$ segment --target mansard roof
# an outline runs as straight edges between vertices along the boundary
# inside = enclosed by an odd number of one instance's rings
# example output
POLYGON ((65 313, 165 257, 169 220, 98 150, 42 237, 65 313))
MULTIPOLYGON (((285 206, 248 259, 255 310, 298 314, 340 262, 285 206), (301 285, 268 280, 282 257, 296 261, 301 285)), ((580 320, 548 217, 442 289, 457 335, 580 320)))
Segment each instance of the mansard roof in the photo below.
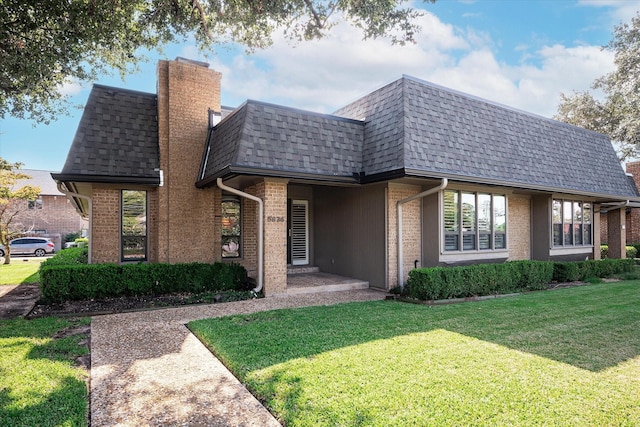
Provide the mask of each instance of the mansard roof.
POLYGON ((266 175, 361 183, 407 176, 439 178, 445 177, 462 182, 479 183, 529 189, 607 197, 636 198, 637 191, 627 178, 607 136, 495 103, 407 76, 403 77, 338 110, 333 115, 321 114, 253 101, 249 101, 228 116, 210 132, 198 186, 210 185, 216 178, 243 174, 266 175))
POLYGON ((54 179, 61 181, 137 183, 155 185, 159 184, 159 158, 157 108, 157 95, 99 85, 94 85, 90 94, 63 169, 59 174, 53 174, 54 179))

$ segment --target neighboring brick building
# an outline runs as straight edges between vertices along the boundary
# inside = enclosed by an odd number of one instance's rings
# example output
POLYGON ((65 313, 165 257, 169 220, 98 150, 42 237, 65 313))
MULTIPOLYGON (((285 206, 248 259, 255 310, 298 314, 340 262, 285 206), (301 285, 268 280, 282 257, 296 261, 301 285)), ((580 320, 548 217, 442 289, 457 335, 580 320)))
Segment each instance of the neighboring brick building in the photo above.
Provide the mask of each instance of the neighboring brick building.
MULTIPOLYGON (((626 241, 628 243, 640 243, 640 208, 634 207, 625 207, 625 219, 626 241)), ((640 161, 633 161, 635 162, 630 162, 625 165, 627 174, 632 181, 636 188, 640 189, 640 161)), ((603 243, 607 243, 609 239, 608 220, 608 214, 601 215, 601 240, 603 243)))
MULTIPOLYGON (((615 224, 621 230, 625 220, 621 203, 640 204, 637 191, 624 173, 607 136, 520 111, 405 76, 328 115, 249 100, 235 110, 221 107, 220 74, 208 68, 208 64, 181 59, 159 62, 157 95, 94 85, 63 170, 52 176, 63 185, 74 205, 91 218, 91 262, 139 262, 232 261, 244 264, 254 278, 262 278, 267 296, 287 291, 287 266, 316 266, 322 271, 367 281, 372 288, 388 289, 402 283, 413 266, 452 265, 520 259, 581 259, 600 256, 600 208, 616 213, 615 224)), ((613 233, 609 239, 611 256, 624 256, 625 233, 613 233)))
POLYGON ((12 229, 37 236, 50 237, 56 245, 56 250, 61 249, 65 235, 72 233, 87 233, 88 223, 76 210, 66 195, 58 190, 56 183, 51 176, 51 171, 23 169, 19 171, 31 177, 31 179, 18 181, 16 187, 27 185, 40 187, 40 195, 36 201, 23 201, 24 209, 12 222, 12 229))

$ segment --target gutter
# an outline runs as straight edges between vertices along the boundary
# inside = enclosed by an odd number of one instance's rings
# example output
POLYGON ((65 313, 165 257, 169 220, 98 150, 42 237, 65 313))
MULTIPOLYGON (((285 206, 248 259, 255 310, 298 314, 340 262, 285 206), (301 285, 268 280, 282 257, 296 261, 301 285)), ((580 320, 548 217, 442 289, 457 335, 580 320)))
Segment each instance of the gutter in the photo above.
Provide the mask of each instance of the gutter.
POLYGON ((402 236, 403 238, 402 227, 403 223, 402 216, 402 205, 417 199, 421 199, 425 197, 438 192, 446 188, 448 184, 448 178, 442 178, 440 185, 410 197, 404 199, 397 202, 397 231, 398 260, 397 274, 399 287, 404 288, 403 259, 403 253, 402 236))
POLYGON ((88 264, 92 264, 92 218, 93 214, 92 203, 92 199, 89 197, 78 193, 72 192, 63 187, 62 182, 57 182, 57 187, 60 192, 64 194, 69 198, 71 197, 75 197, 87 200, 89 213, 88 214, 88 258, 87 260, 88 264))
POLYGON ((260 198, 225 185, 223 183, 222 178, 217 178, 216 184, 221 189, 231 193, 257 202, 258 204, 258 237, 257 241, 258 247, 258 284, 252 291, 256 293, 261 291, 263 287, 263 262, 264 248, 263 241, 264 219, 264 213, 263 202, 260 198))
MULTIPOLYGON (((630 200, 627 200, 624 202, 612 204, 606 203, 602 203, 601 206, 600 213, 607 213, 610 211, 626 207, 630 205, 630 200), (608 206, 607 206, 603 208, 603 205, 610 205, 608 206)), ((638 207, 637 203, 633 203, 637 206, 630 206, 633 207, 638 207)))

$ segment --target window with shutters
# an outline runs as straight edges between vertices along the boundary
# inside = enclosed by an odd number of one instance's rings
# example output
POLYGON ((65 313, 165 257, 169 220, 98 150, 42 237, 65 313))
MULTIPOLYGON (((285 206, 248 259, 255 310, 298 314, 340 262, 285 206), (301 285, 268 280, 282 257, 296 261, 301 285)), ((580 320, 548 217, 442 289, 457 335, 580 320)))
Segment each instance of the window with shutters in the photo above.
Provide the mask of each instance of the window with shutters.
POLYGON ((444 237, 443 247, 445 252, 452 252, 456 251, 463 252, 497 250, 506 249, 506 196, 502 194, 496 194, 451 190, 445 190, 443 207, 444 237))

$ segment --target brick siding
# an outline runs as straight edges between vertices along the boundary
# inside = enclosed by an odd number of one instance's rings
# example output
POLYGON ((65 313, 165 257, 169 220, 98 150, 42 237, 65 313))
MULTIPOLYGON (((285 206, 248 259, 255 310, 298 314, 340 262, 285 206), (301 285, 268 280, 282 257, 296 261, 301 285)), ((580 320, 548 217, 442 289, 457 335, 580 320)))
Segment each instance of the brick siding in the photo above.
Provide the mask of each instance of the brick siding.
POLYGON ((212 262, 219 258, 220 250, 217 245, 216 218, 216 188, 198 189, 193 185, 197 180, 204 144, 208 131, 208 110, 220 111, 220 73, 198 64, 180 61, 160 61, 158 65, 158 112, 160 163, 164 176, 164 185, 158 189, 158 262, 212 262))
POLYGON ((508 198, 508 229, 507 227, 508 238, 509 260, 527 260, 531 258, 531 202, 529 197, 523 196, 515 196, 513 195, 508 198))
MULTIPOLYGON (((422 188, 416 185, 410 185, 393 183, 389 183, 387 195, 387 210, 388 214, 387 225, 388 257, 388 264, 387 289, 398 286, 397 209, 397 202, 421 192, 422 188)), ((419 199, 404 204, 402 208, 403 212, 403 272, 405 283, 407 279, 409 271, 414 268, 414 260, 421 260, 421 201, 419 199)))

